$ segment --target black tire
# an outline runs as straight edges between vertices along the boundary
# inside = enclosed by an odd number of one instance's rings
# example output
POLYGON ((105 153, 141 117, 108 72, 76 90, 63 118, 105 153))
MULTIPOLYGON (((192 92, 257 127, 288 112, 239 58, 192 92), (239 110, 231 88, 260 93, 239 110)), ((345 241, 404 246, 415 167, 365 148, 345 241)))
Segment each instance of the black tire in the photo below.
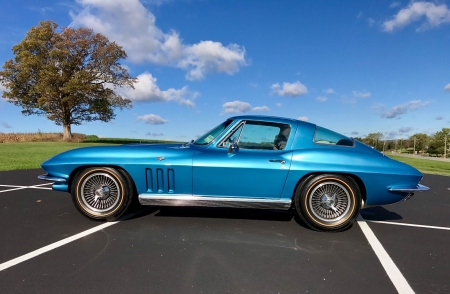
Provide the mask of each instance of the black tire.
POLYGON ((81 171, 75 176, 71 186, 71 190, 72 200, 77 210, 87 217, 92 220, 109 221, 115 221, 126 212, 132 202, 134 191, 134 187, 129 176, 125 173, 112 168, 104 167, 92 167, 81 171))
POLYGON ((352 180, 344 176, 335 174, 322 174, 308 177, 297 186, 294 197, 295 209, 300 218, 312 229, 319 231, 343 231, 349 227, 357 216, 361 207, 361 193, 357 184, 352 180))

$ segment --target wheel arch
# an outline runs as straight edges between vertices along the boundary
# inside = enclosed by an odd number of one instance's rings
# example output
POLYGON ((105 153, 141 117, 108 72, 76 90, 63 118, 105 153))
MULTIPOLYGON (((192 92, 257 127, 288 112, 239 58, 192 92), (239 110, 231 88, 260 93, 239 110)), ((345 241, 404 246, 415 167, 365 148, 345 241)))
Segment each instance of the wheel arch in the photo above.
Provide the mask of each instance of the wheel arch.
POLYGON ((115 169, 124 175, 125 178, 129 180, 129 184, 133 186, 132 187, 135 193, 137 193, 137 188, 135 183, 133 179, 127 171, 123 168, 119 166, 113 165, 84 165, 76 168, 70 173, 68 183, 68 191, 71 191, 73 181, 77 174, 84 170, 88 168, 102 167, 103 168, 111 168, 115 169))
POLYGON ((366 188, 363 181, 357 176, 353 174, 348 173, 332 172, 312 172, 305 175, 298 181, 292 194, 292 204, 294 201, 295 193, 299 186, 303 185, 309 178, 319 175, 324 174, 336 174, 344 176, 348 178, 355 183, 358 187, 360 191, 362 200, 366 203, 366 199, 367 195, 366 188))

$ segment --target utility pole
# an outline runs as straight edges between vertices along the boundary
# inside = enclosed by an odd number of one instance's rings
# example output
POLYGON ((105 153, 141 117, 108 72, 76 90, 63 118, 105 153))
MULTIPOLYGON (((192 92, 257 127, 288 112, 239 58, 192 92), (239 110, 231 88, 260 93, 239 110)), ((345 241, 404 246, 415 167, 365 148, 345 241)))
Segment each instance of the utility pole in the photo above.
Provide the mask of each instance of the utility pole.
POLYGON ((445 138, 444 153, 444 158, 446 158, 446 156, 447 146, 446 148, 447 144, 446 145, 447 141, 447 135, 446 133, 445 138))

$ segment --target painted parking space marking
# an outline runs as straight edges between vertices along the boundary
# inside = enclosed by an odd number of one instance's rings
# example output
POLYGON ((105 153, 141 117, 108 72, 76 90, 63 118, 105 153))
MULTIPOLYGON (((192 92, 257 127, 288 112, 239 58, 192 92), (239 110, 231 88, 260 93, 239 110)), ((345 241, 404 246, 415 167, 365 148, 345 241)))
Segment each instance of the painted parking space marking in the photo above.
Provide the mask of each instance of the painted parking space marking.
POLYGON ((404 294, 415 293, 391 258, 373 232, 370 228, 367 223, 361 215, 359 215, 357 221, 358 224, 382 265, 395 287, 399 294, 404 294))
POLYGON ((107 222, 90 229, 84 231, 72 236, 66 238, 43 247, 8 261, 0 264, 0 271, 2 271, 20 263, 24 262, 35 257, 62 246, 69 243, 99 231, 116 224, 122 221, 135 216, 144 212, 150 208, 143 208, 133 213, 128 214, 120 218, 120 220, 112 222, 107 222))
POLYGON ((44 184, 35 185, 29 186, 9 185, 0 185, 0 187, 10 187, 13 189, 4 190, 0 191, 0 193, 8 192, 13 191, 25 189, 39 189, 52 190, 52 188, 46 187, 41 187, 43 186, 50 185, 54 183, 46 183, 44 184))
POLYGON ((424 228, 436 229, 445 230, 450 230, 450 227, 431 226, 427 225, 423 225, 406 223, 393 222, 383 221, 365 220, 366 222, 370 222, 377 223, 394 225, 405 226, 415 227, 424 228))

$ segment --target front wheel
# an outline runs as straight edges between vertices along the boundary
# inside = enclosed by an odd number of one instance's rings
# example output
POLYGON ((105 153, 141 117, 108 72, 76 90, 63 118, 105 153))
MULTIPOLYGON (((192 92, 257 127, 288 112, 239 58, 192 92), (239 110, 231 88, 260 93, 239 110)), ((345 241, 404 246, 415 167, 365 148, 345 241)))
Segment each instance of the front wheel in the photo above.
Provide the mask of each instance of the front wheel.
POLYGON ((78 210, 87 217, 94 220, 102 220, 113 221, 119 218, 129 207, 133 196, 133 190, 128 175, 112 168, 104 167, 88 168, 78 173, 73 180, 71 192, 73 202, 78 210))
POLYGON ((294 198, 296 211, 301 218, 310 228, 320 231, 338 231, 343 230, 350 226, 358 214, 361 206, 361 194, 357 185, 350 179, 342 175, 326 174, 314 176, 308 178, 297 187, 294 198))

